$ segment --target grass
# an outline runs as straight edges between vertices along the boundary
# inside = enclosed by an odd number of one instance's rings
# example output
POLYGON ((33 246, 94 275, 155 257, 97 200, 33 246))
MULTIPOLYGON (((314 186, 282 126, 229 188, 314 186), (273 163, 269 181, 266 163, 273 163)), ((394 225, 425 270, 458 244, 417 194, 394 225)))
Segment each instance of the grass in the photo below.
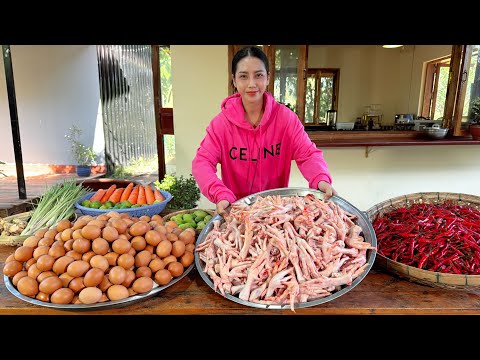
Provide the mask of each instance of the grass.
POLYGON ((153 158, 149 159, 145 159, 142 157, 132 160, 130 164, 126 166, 119 165, 115 169, 114 173, 109 177, 119 179, 124 179, 142 174, 154 173, 158 172, 158 157, 154 156, 153 158))

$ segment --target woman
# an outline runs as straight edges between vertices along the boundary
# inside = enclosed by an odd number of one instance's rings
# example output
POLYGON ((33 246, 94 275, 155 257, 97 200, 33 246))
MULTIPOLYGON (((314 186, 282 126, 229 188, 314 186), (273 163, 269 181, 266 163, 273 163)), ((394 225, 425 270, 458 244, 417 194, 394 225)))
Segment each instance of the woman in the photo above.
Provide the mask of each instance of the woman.
POLYGON ((323 154, 308 137, 303 125, 296 114, 287 107, 277 102, 266 90, 270 80, 268 59, 260 47, 244 47, 236 53, 232 61, 232 79, 237 92, 223 100, 220 113, 212 120, 207 128, 207 133, 200 146, 192 163, 192 173, 196 180, 202 193, 216 205, 217 214, 224 215, 226 209, 232 202, 256 192, 270 189, 288 187, 291 165, 291 161, 295 160, 299 169, 308 182, 310 188, 324 191, 326 200, 337 193, 332 186, 332 180, 323 154), (216 164, 221 164, 222 181, 216 176, 216 164))

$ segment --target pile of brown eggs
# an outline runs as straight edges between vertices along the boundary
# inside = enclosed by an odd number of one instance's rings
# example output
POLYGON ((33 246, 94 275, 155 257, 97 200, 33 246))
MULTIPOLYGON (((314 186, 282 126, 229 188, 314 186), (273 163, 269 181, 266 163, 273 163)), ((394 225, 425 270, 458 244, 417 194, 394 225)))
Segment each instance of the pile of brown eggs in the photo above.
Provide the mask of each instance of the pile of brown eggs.
POLYGON ((155 287, 167 285, 173 279, 179 277, 194 262, 195 233, 193 229, 180 229, 175 222, 169 221, 164 224, 160 215, 136 217, 114 211, 97 216, 83 215, 74 222, 62 220, 53 228, 40 230, 28 238, 7 258, 2 272, 10 278, 13 284, 21 294, 42 301, 57 304, 90 304, 124 299, 137 294, 146 294, 155 287))

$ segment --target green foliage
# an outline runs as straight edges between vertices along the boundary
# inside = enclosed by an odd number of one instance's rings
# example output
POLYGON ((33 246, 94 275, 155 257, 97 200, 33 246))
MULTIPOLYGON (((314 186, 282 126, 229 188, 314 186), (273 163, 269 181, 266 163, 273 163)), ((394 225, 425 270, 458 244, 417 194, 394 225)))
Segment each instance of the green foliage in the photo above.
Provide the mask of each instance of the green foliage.
POLYGON ((195 208, 200 198, 200 191, 196 182, 192 175, 187 178, 182 175, 178 177, 174 175, 167 175, 160 181, 155 181, 154 184, 157 189, 169 192, 173 197, 171 201, 167 204, 166 209, 170 209, 181 210, 195 208))
POLYGON ((108 175, 112 178, 119 179, 124 179, 132 177, 140 174, 151 173, 155 173, 158 169, 158 156, 153 156, 152 158, 148 159, 141 157, 131 160, 130 164, 126 166, 120 165, 115 166, 114 174, 108 175))
POLYGON ((476 123, 480 123, 480 97, 478 97, 472 102, 471 107, 471 119, 476 123))
POLYGON ((86 146, 79 141, 79 137, 82 135, 82 130, 75 125, 69 128, 69 134, 65 135, 65 138, 70 142, 71 146, 71 150, 70 150, 74 157, 78 165, 82 165, 89 166, 96 164, 96 154, 92 148, 86 146))

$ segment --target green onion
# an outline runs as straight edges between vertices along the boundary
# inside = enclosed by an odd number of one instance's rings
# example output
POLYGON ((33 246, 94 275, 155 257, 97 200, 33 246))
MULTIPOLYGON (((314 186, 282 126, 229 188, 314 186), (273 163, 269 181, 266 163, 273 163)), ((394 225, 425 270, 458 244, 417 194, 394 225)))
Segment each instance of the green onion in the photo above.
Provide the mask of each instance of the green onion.
POLYGON ((50 228, 54 226, 61 220, 70 218, 75 212, 74 204, 82 197, 92 190, 91 189, 82 187, 82 184, 77 184, 75 179, 63 180, 63 183, 58 183, 48 187, 44 193, 40 198, 25 229, 22 231, 21 235, 33 234, 40 229, 45 228, 50 228))

